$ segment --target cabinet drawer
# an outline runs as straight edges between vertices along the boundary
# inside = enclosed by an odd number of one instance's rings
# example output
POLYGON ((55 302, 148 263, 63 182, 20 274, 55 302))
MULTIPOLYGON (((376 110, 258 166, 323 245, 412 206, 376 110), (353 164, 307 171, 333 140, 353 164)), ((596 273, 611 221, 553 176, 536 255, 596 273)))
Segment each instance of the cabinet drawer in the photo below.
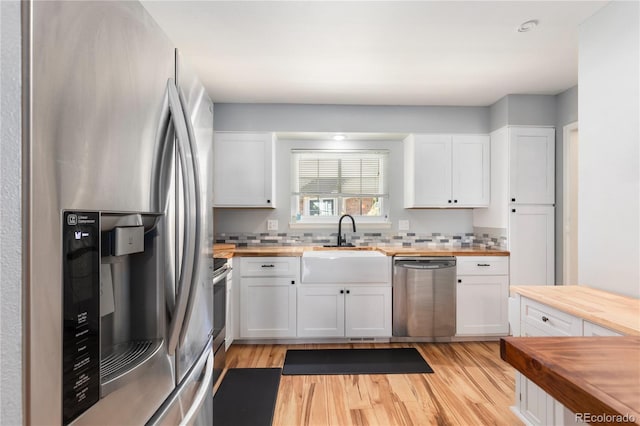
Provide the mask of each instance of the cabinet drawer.
POLYGON ((240 270, 241 276, 280 276, 295 277, 297 279, 300 270, 298 257, 242 257, 240 260, 240 270))
POLYGON ((583 336, 623 336, 623 334, 605 327, 601 326, 585 320, 583 324, 583 336))
POLYGON ((508 275, 509 269, 509 258, 505 256, 500 257, 486 256, 474 257, 458 256, 457 259, 457 275, 508 275))
POLYGON ((541 330, 547 335, 552 336, 582 336, 582 319, 576 317, 553 308, 526 298, 522 298, 521 314, 522 316, 522 326, 529 325, 541 330))

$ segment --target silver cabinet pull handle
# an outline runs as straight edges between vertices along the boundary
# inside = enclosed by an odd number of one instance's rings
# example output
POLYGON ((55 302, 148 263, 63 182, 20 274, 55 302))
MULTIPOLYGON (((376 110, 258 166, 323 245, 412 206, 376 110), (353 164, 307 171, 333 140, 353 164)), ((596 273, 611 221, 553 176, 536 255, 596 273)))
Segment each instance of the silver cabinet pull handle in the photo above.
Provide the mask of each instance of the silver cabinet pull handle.
POLYGON ((260 266, 263 268, 273 268, 276 266, 273 264, 264 264, 260 266))
POLYGON ((484 263, 480 263, 476 265, 479 267, 488 267, 492 265, 484 263))

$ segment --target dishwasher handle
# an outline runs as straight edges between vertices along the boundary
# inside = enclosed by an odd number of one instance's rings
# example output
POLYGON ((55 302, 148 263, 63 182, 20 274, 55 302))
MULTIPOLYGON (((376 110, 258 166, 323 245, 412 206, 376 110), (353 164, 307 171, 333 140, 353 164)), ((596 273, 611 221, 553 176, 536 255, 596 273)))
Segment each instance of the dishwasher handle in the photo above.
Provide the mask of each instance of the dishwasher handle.
POLYGON ((410 269, 427 270, 449 268, 457 266, 455 260, 397 260, 394 264, 395 267, 398 267, 410 269))

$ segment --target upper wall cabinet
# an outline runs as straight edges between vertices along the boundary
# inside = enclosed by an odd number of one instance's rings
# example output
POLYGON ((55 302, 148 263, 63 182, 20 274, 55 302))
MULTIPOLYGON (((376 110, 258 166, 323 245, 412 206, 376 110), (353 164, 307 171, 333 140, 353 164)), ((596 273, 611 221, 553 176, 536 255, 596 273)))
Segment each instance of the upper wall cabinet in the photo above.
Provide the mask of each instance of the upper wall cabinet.
POLYGON ((515 127, 510 129, 510 179, 509 202, 520 204, 554 204, 555 200, 555 128, 519 128, 515 127))
POLYGON ((216 132, 214 139, 214 207, 234 207, 275 208, 275 172, 274 161, 275 157, 274 138, 273 133, 250 133, 216 132))
POLYGON ((490 199, 490 139, 488 135, 424 135, 416 134, 408 137, 404 142, 404 166, 405 208, 438 207, 458 208, 481 207, 488 206, 490 199))

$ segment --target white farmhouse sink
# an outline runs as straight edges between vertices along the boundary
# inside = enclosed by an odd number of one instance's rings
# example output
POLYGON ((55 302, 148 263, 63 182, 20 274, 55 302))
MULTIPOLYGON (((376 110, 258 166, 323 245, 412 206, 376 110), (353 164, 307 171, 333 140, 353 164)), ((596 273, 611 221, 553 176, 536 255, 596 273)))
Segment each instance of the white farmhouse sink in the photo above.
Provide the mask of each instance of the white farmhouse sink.
POLYGON ((306 284, 339 284, 362 283, 389 283, 391 278, 391 260, 381 252, 364 250, 320 250, 304 252, 301 260, 302 276, 301 283, 306 284))

